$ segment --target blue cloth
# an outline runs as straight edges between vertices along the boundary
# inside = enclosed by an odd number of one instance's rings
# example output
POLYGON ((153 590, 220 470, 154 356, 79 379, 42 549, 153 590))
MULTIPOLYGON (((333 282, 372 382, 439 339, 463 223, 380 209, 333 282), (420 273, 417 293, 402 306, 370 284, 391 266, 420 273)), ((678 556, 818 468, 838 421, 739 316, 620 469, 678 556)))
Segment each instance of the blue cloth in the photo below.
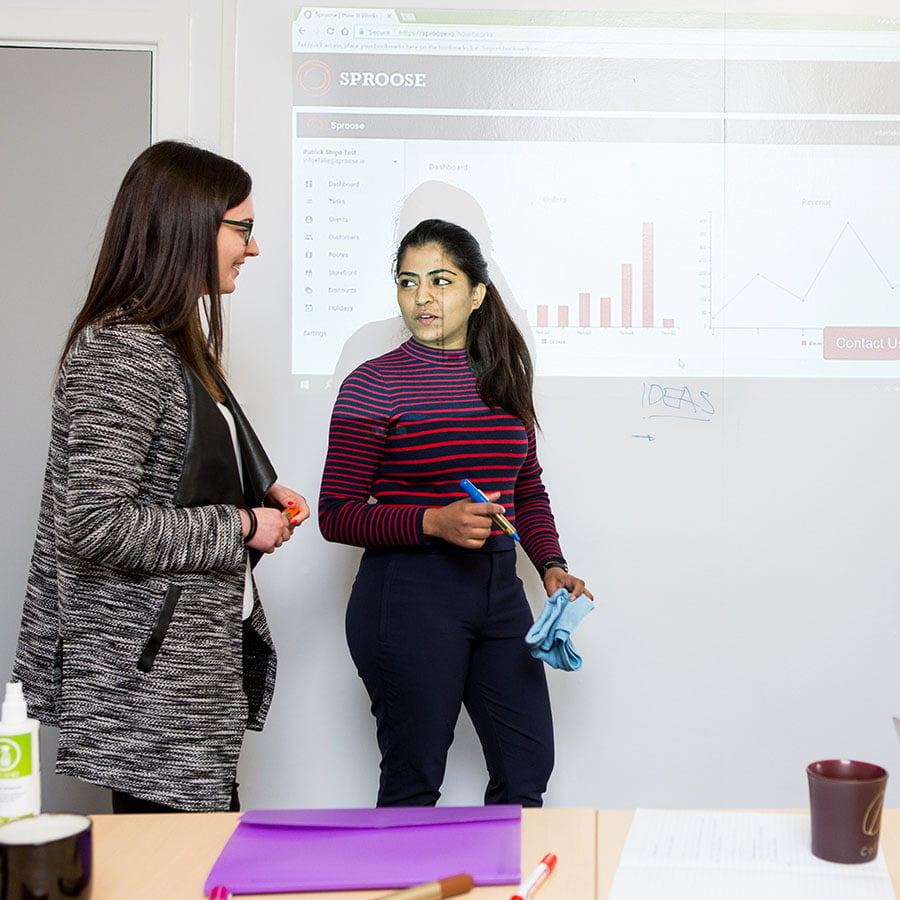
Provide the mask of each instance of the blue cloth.
POLYGON ((562 588, 548 598, 540 615, 524 637, 533 657, 544 661, 554 668, 570 671, 578 670, 582 664, 582 659, 571 644, 571 634, 586 614, 594 608, 593 602, 583 593, 570 602, 568 591, 562 588))

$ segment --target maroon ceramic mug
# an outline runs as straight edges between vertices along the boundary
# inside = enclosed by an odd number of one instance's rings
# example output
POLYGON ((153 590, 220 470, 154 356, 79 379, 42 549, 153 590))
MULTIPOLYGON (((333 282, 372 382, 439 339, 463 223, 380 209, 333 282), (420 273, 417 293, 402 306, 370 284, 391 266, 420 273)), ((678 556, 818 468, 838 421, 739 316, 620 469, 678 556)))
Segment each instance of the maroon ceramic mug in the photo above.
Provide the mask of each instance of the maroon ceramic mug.
POLYGON ((882 766, 864 762, 842 759, 831 759, 811 763, 807 768, 809 786, 812 851, 815 856, 829 861, 843 863, 860 863, 872 860, 877 855, 882 812, 888 773, 882 766))

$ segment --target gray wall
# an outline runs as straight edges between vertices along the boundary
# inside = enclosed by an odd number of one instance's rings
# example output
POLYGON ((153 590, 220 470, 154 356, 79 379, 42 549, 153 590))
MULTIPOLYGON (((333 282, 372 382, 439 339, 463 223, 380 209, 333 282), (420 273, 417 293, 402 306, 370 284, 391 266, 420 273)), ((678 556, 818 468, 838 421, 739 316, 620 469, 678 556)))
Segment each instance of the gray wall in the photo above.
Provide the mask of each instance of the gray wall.
MULTIPOLYGON (((6 483, 5 495, 10 514, 2 518, 2 542, 5 549, 0 566, 0 596, 6 598, 0 614, 0 679, 7 680, 13 655, 29 556, 34 535, 49 428, 49 402, 54 370, 68 326, 83 299, 111 200, 130 161, 150 142, 151 54, 147 51, 98 50, 0 46, 0 117, 4 134, 0 146, 0 175, 4 205, 0 220, 0 267, 4 273, 0 296, 0 381, 4 386, 0 407, 0 451, 6 483)), ((72 781, 51 775, 55 734, 46 730, 42 748, 46 808, 71 807, 76 790, 79 803, 90 794, 72 781)))

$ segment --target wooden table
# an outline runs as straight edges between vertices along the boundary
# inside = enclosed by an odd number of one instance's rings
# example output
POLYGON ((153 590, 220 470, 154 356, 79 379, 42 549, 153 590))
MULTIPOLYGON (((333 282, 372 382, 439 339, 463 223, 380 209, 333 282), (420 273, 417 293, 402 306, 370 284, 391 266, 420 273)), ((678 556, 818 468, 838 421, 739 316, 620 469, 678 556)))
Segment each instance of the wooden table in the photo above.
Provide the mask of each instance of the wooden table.
MULTIPOLYGON (((92 900, 202 900, 205 877, 236 824, 238 813, 93 816, 95 873, 92 900)), ((537 900, 607 900, 634 812, 630 810, 548 809, 525 809, 522 815, 522 868, 527 873, 546 852, 555 852, 560 859, 555 872, 541 889, 537 900)), ((884 810, 880 847, 895 886, 895 897, 900 896, 900 809, 884 810)), ((355 891, 294 894, 254 895, 259 900, 284 900, 291 897, 309 900, 376 900, 387 891, 355 891)), ((509 900, 513 887, 476 887, 464 900, 509 900)), ((807 814, 805 810, 792 810, 798 814, 807 814)))
MULTIPOLYGON (((211 813, 203 814, 93 815, 94 876, 92 900, 202 900, 205 877, 237 823, 238 813, 211 813)), ((546 853, 555 852, 560 860, 553 875, 540 890, 539 900, 593 900, 595 894, 596 812, 589 809, 525 809, 522 814, 522 872, 529 872, 546 853)), ((284 900, 295 896, 309 900, 375 900, 389 892, 381 890, 363 891, 251 895, 258 900, 284 900)), ((478 887, 465 896, 465 900, 509 900, 514 886, 478 887)))

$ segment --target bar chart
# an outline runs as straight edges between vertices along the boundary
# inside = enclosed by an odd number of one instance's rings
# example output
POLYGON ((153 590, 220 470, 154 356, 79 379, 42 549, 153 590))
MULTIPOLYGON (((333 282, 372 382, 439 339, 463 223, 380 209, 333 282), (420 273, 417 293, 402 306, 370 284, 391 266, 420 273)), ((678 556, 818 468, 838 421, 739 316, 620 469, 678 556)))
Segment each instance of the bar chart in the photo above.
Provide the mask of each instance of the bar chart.
POLYGON ((573 303, 562 303, 552 307, 548 304, 537 304, 534 321, 537 329, 553 328, 606 329, 660 328, 670 330, 676 328, 675 317, 663 317, 657 320, 654 276, 655 272, 654 255, 655 226, 653 222, 643 222, 641 232, 641 247, 639 296, 635 297, 635 263, 623 261, 620 265, 620 277, 616 293, 608 291, 595 298, 590 291, 579 291, 573 303), (639 303, 639 322, 635 322, 635 300, 639 303), (614 315, 614 302, 617 310, 614 315))

